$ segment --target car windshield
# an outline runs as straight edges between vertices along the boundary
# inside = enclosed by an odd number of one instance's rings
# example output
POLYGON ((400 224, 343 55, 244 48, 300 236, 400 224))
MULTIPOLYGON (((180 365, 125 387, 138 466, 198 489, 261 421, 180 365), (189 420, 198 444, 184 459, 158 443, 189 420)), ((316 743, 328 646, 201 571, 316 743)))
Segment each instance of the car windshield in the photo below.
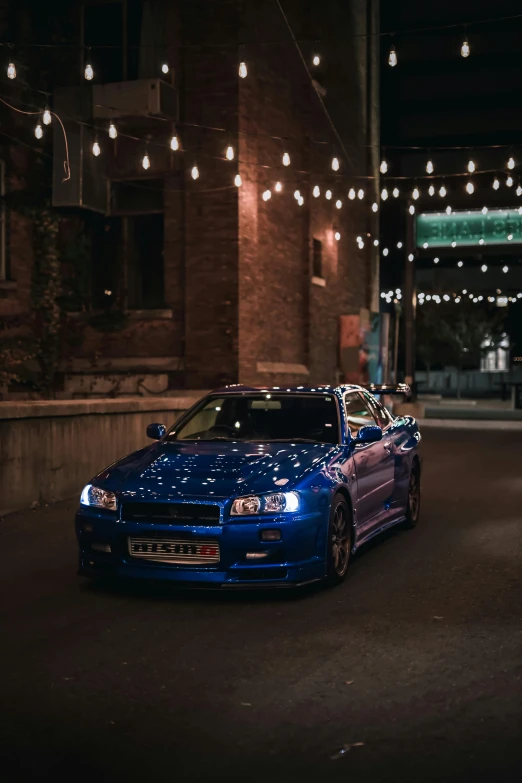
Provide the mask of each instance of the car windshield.
POLYGON ((277 393, 215 395, 203 401, 187 420, 169 432, 167 440, 213 441, 217 440, 238 441, 301 441, 334 444, 339 442, 337 406, 334 395, 277 393))

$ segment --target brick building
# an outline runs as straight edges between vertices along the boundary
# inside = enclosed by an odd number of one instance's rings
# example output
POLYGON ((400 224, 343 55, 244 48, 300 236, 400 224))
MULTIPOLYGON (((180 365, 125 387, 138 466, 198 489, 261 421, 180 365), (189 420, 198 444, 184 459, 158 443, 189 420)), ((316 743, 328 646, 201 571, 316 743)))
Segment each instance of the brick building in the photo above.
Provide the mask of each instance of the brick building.
MULTIPOLYGON (((62 395, 161 393, 176 389, 203 389, 226 383, 280 384, 334 382, 350 367, 341 367, 340 317, 378 311, 378 266, 372 241, 358 249, 356 236, 377 233, 377 215, 370 210, 378 188, 378 45, 376 0, 330 0, 322 4, 289 0, 283 3, 288 25, 276 2, 121 0, 115 2, 51 3, 29 14, 5 4, 3 39, 26 42, 20 49, 21 75, 2 90, 17 107, 43 103, 35 84, 52 94, 53 107, 63 120, 69 141, 71 179, 63 183, 64 136, 56 120, 39 145, 33 134, 28 149, 15 138, 0 137, 6 193, 23 191, 33 163, 41 154, 52 162, 52 204, 61 217, 60 245, 66 260, 70 243, 84 249, 68 277, 74 289, 83 274, 81 306, 64 308, 60 367, 55 382, 62 395), (348 200, 349 187, 365 188, 365 199, 348 200), (46 35, 56 48, 29 47, 46 35), (83 75, 87 60, 93 65, 94 79, 87 83, 83 75), (244 60, 249 75, 240 79, 237 65, 244 60), (178 136, 181 150, 170 150, 171 136, 178 136), (119 131, 116 140, 107 135, 111 121, 119 131), (339 172, 331 171, 332 156, 340 158, 339 172), (314 51, 321 53, 320 66, 311 66, 314 51), (92 156, 92 145, 97 139, 102 154, 92 156), (226 160, 225 149, 234 148, 234 160, 226 160), (281 164, 284 151, 290 155, 290 166, 281 164), (293 195, 297 189, 304 199, 301 206, 293 195), (72 325, 75 341, 66 341, 72 325), (147 153, 151 167, 142 168, 147 153), (195 165, 200 177, 190 176, 195 165)), ((20 323, 31 310, 31 278, 35 252, 30 217, 7 198, 4 213, 4 261, 0 278, 0 316, 5 327, 14 317, 20 323)), ((2 117, 31 135, 34 120, 2 108, 2 117)))

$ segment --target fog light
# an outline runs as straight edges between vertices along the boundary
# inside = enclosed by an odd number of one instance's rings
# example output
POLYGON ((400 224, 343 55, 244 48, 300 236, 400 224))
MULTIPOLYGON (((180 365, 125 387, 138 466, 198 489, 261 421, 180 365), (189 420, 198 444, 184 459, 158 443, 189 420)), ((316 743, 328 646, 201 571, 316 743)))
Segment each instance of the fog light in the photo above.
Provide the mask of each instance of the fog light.
POLYGON ((97 544, 96 542, 91 544, 91 548, 96 551, 108 553, 111 553, 111 548, 110 544, 98 543, 97 544))
POLYGON ((245 556, 246 559, 250 560, 254 560, 263 559, 267 557, 269 553, 267 552, 247 552, 245 556))
POLYGON ((262 530, 260 535, 261 541, 277 541, 281 540, 281 531, 277 529, 262 530))

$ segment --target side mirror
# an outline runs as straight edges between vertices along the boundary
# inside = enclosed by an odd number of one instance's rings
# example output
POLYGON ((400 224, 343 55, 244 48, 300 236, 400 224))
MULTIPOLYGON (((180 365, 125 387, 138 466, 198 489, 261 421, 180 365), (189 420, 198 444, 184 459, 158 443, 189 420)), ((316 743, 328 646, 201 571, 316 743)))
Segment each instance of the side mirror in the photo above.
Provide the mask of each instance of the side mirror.
POLYGON ((156 440, 160 440, 164 436, 166 432, 166 428, 163 424, 157 423, 152 423, 147 426, 146 435, 151 439, 156 440))
POLYGON ((354 441, 354 445, 365 444, 373 443, 382 440, 382 432, 381 428, 375 425, 366 425, 361 427, 354 441))

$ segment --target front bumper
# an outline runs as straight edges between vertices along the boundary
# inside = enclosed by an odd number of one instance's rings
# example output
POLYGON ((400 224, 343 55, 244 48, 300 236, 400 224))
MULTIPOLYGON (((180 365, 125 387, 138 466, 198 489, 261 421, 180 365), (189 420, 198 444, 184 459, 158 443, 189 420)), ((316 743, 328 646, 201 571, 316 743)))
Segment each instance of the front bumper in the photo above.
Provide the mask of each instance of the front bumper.
POLYGON ((163 524, 140 522, 124 522, 105 512, 81 508, 76 515, 76 532, 79 545, 79 573, 86 576, 160 580, 197 587, 290 587, 324 579, 326 571, 326 544, 327 514, 321 510, 315 513, 268 517, 263 516, 262 520, 236 522, 229 520, 214 526, 163 524), (181 538, 188 542, 206 540, 219 542, 219 562, 212 564, 176 564, 159 562, 131 556, 128 541, 132 538, 181 538), (266 542, 261 540, 261 532, 267 529, 280 531, 281 540, 266 542), (251 560, 246 557, 247 553, 262 553, 262 559, 251 560))

